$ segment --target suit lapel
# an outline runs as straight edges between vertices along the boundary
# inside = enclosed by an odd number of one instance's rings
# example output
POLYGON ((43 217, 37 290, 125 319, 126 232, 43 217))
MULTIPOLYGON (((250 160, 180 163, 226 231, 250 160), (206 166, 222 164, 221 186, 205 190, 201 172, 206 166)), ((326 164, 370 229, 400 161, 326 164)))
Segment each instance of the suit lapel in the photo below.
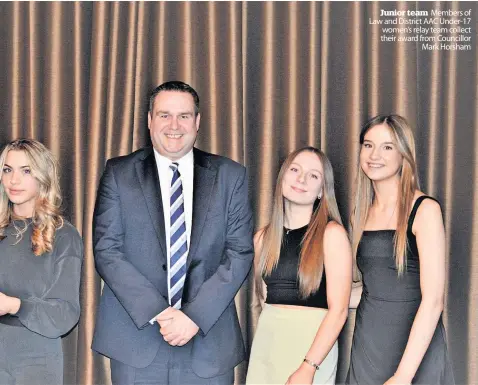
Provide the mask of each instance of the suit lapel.
POLYGON ((194 148, 194 171, 193 194, 193 203, 192 224, 190 246, 187 263, 188 267, 197 249, 199 243, 206 218, 209 206, 215 179, 216 177, 216 171, 210 164, 206 154, 201 151, 194 148))
POLYGON ((162 204, 162 199, 158 172, 152 148, 149 148, 149 151, 142 162, 137 162, 135 166, 137 174, 146 202, 148 209, 160 246, 164 258, 167 258, 165 233, 164 214, 162 204))

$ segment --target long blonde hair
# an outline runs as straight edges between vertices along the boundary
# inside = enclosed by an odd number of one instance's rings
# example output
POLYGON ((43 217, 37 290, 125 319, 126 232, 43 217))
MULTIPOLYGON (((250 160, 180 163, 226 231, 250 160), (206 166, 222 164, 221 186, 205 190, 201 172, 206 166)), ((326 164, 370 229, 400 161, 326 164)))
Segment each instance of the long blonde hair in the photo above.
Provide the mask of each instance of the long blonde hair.
MULTIPOLYGON (((395 233, 394 242, 395 261, 399 276, 405 271, 406 267, 407 243, 407 233, 408 219, 412 204, 415 192, 419 187, 419 182, 416 164, 415 143, 412 130, 406 119, 398 115, 379 115, 369 120, 362 129, 360 135, 360 144, 363 145, 365 135, 372 127, 383 124, 389 128, 398 150, 403 157, 403 161, 400 170, 400 187, 398 192, 397 205, 398 214, 397 217, 397 228, 395 233)), ((366 176, 361 167, 359 154, 355 187, 354 207, 352 213, 351 221, 352 231, 352 243, 354 259, 356 260, 357 251, 364 229, 370 208, 375 198, 375 194, 371 180, 366 176)))
POLYGON ((269 224, 263 228, 261 235, 263 241, 259 256, 258 268, 256 274, 256 285, 258 289, 258 295, 262 298, 261 284, 262 276, 269 276, 278 263, 282 243, 284 223, 284 201, 282 185, 284 175, 296 157, 303 152, 310 152, 316 154, 323 166, 324 178, 323 193, 321 199, 316 201, 307 231, 302 241, 302 250, 300 256, 298 274, 300 295, 305 298, 319 289, 322 276, 324 263, 324 254, 323 243, 325 228, 329 221, 333 220, 342 225, 342 223, 335 196, 333 171, 330 162, 323 152, 313 147, 304 147, 289 154, 282 165, 276 183, 271 218, 269 224))
MULTIPOLYGON (((55 231, 63 226, 63 218, 60 213, 61 199, 58 168, 58 162, 47 148, 41 143, 32 139, 17 139, 7 144, 0 155, 0 169, 3 175, 6 158, 9 151, 22 151, 28 159, 32 175, 37 180, 39 188, 39 192, 35 204, 32 220, 33 229, 31 239, 33 253, 38 256, 51 251, 53 246, 55 231)), ((0 234, 4 234, 5 228, 16 218, 13 211, 13 204, 8 198, 2 183, 0 183, 0 234)), ((17 228, 17 238, 20 239, 27 228, 25 225, 24 228, 17 228)))

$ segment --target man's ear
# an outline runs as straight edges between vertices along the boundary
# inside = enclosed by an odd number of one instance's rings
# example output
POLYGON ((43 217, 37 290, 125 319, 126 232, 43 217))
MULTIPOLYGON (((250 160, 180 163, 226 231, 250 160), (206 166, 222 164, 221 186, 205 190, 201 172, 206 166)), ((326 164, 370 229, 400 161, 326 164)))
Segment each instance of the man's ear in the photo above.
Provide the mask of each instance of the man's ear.
POLYGON ((200 120, 200 113, 198 113, 196 117, 196 128, 197 132, 199 130, 200 120))
POLYGON ((151 114, 151 112, 148 112, 148 129, 150 129, 152 119, 151 114))

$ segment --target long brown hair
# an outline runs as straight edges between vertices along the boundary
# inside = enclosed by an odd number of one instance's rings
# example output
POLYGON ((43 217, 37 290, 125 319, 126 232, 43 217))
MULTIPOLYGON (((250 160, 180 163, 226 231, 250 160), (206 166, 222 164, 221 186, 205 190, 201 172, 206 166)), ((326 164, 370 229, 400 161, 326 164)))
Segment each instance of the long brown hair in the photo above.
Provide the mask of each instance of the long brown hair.
MULTIPOLYGON (((32 250, 36 256, 52 251, 55 231, 63 225, 63 218, 60 213, 61 200, 58 169, 58 164, 56 160, 49 150, 41 143, 32 139, 17 139, 6 145, 0 155, 0 171, 3 173, 6 158, 9 151, 22 151, 27 156, 32 175, 38 181, 39 191, 35 204, 32 222, 33 230, 31 238, 32 250)), ((8 198, 2 183, 0 183, 0 234, 3 234, 5 229, 15 218, 13 210, 13 205, 8 198)), ((26 225, 22 228, 17 228, 17 239, 20 240, 23 234, 27 229, 26 225)))
MULTIPOLYGON (((297 156, 303 152, 310 152, 316 154, 322 164, 324 173, 323 192, 321 199, 314 204, 315 209, 310 220, 308 229, 302 241, 302 250, 300 256, 298 274, 300 295, 305 298, 319 289, 322 276, 324 263, 323 239, 326 226, 329 221, 333 220, 342 225, 342 223, 335 196, 333 171, 330 162, 323 152, 313 147, 304 147, 289 154, 280 169, 275 188, 271 218, 270 223, 261 230, 262 246, 259 255, 258 267, 256 277, 259 283, 263 276, 268 276, 278 264, 283 235, 284 221, 284 200, 282 186, 284 175, 297 156)), ((256 288, 261 288, 262 284, 257 284, 256 288)), ((258 293, 262 298, 262 290, 258 293)))
MULTIPOLYGON (((415 143, 412 130, 406 119, 398 115, 379 115, 369 120, 363 127, 360 134, 360 144, 363 145, 365 135, 372 127, 383 124, 389 128, 398 150, 403 157, 403 161, 400 170, 400 187, 398 193, 397 204, 398 216, 394 242, 395 260, 398 273, 402 274, 406 268, 407 240, 407 233, 408 219, 412 204, 415 192, 419 187, 419 182, 416 164, 415 143)), ((371 180, 366 176, 361 167, 359 154, 355 187, 354 207, 352 213, 351 225, 352 227, 352 243, 354 259, 356 260, 357 249, 361 239, 370 208, 375 198, 375 194, 371 180)))

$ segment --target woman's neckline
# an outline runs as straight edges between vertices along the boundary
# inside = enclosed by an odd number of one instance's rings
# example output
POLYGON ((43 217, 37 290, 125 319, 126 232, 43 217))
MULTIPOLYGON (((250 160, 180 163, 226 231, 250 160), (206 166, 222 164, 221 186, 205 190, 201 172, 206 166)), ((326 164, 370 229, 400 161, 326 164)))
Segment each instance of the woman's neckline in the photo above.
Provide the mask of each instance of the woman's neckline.
POLYGON ((290 229, 284 226, 284 233, 287 235, 292 232, 294 232, 300 230, 301 230, 308 227, 309 224, 307 224, 298 228, 290 229))
POLYGON ((397 230, 395 229, 377 229, 375 230, 363 230, 364 233, 369 232, 394 232, 397 230))
POLYGON ((26 223, 28 227, 33 221, 33 217, 29 217, 27 218, 15 218, 11 220, 11 224, 15 224, 26 223))

